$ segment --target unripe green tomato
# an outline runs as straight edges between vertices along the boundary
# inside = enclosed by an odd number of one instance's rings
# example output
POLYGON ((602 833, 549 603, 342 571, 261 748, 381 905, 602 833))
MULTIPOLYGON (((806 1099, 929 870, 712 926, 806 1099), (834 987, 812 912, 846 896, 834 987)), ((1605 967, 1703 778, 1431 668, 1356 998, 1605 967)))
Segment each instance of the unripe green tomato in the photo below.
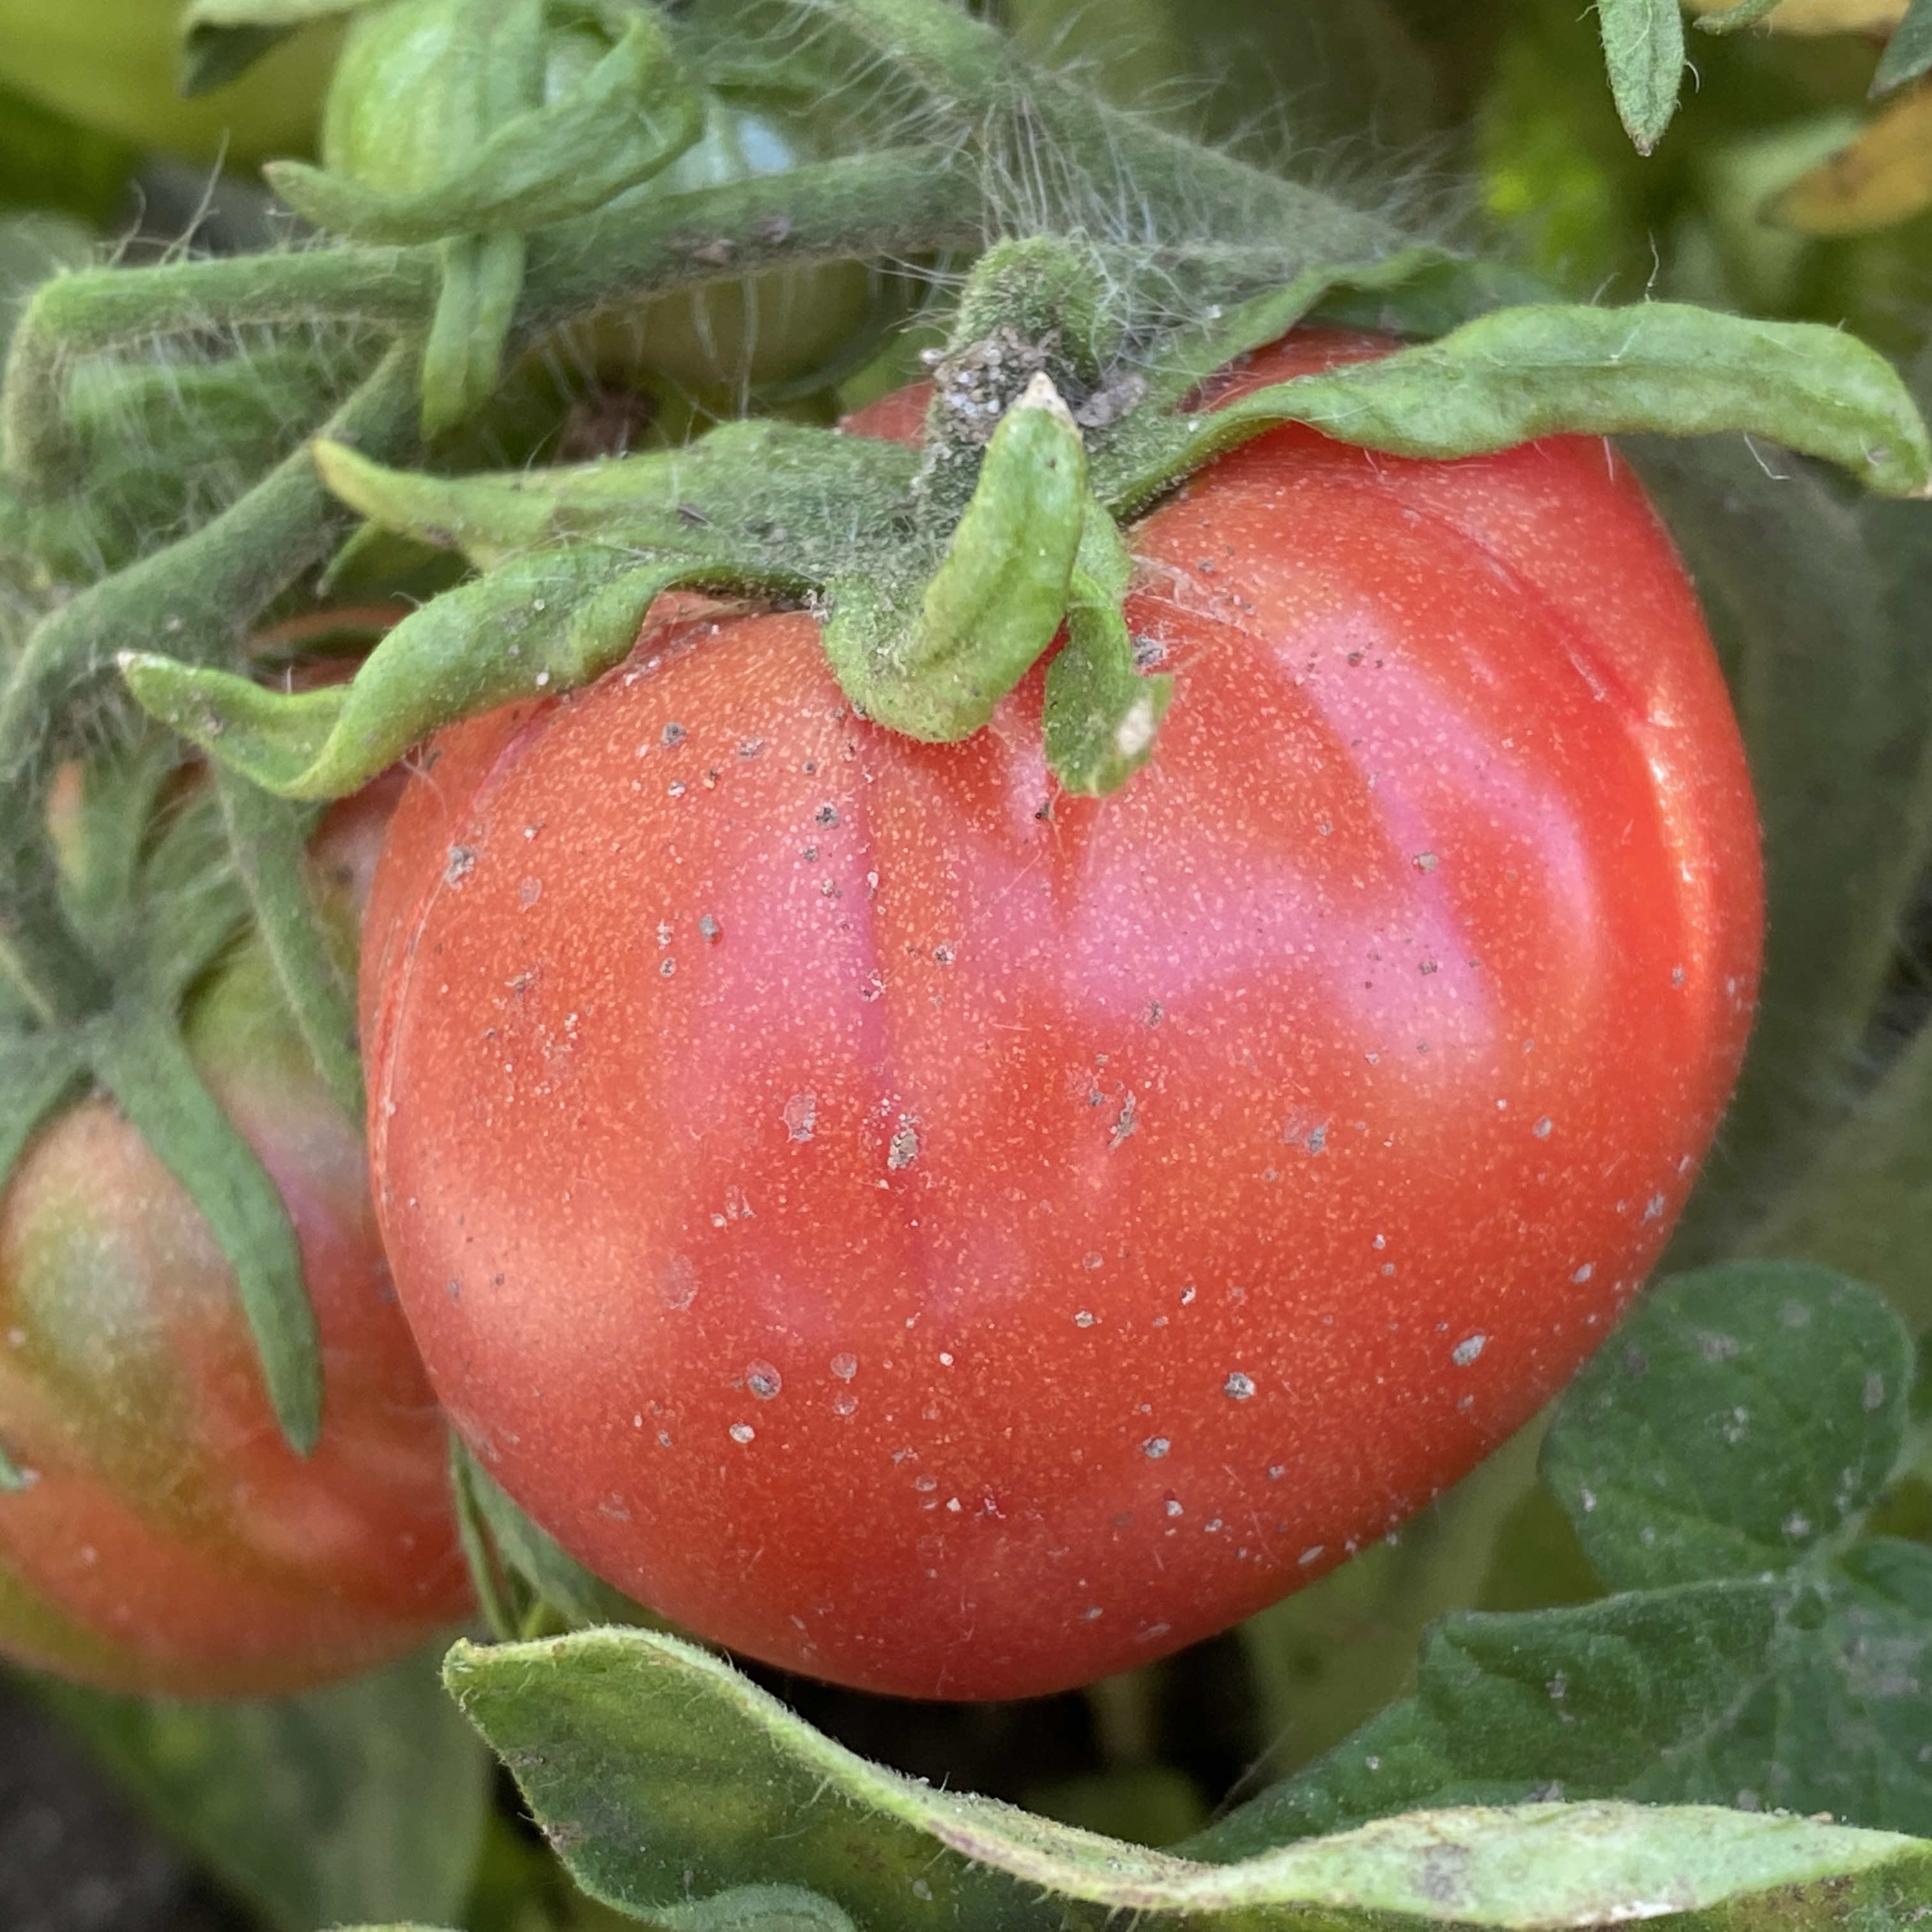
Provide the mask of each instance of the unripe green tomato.
MULTIPOLYGON (((837 364, 842 348, 868 326, 884 294, 877 272, 860 262, 842 262, 728 277, 598 314, 574 333, 601 380, 625 387, 654 380, 680 386, 701 397, 798 382, 837 364)), ((802 115, 715 93, 706 98, 705 134, 661 173, 622 199, 625 204, 781 173, 828 157, 802 115)))
MULTIPOLYGON (((323 109, 319 152, 325 167, 379 191, 400 194, 436 185, 458 172, 474 147, 474 76, 469 59, 458 51, 464 10, 456 0, 426 5, 422 0, 389 0, 357 12, 348 25, 323 109)), ((539 80, 534 68, 522 100, 528 105, 539 80)), ((506 99, 518 93, 512 74, 502 91, 506 99)))
MULTIPOLYGON (((296 1227, 321 1336, 325 1396, 320 1442, 306 1459, 292 1451, 277 1429, 230 1269, 184 1192, 110 1100, 84 1097, 40 1128, 0 1196, 0 1439, 26 1486, 0 1491, 0 1654, 111 1689, 186 1695, 280 1694, 356 1672, 398 1654, 465 1612, 471 1600, 448 1496, 444 1428, 394 1299, 369 1201, 361 1134, 326 1093, 278 991, 265 946, 252 936, 220 965, 191 1001, 185 1036, 200 1071, 280 1188, 296 1227)), ((384 784, 334 810, 311 850, 317 880, 345 918, 364 895, 393 788, 384 784)))
MULTIPOLYGON (((574 326, 548 346, 605 387, 630 389, 667 385, 728 406, 746 391, 803 383, 838 363, 841 350, 875 316, 884 292, 878 272, 856 262, 759 271, 613 307, 574 326)), ((320 147, 326 166, 375 189, 400 193, 428 187, 454 174, 463 162, 453 133, 465 116, 442 105, 449 89, 471 85, 453 56, 460 14, 455 6, 394 0, 359 13, 350 24, 326 107, 320 147)), ((658 175, 617 199, 620 206, 788 171, 832 151, 800 106, 730 92, 707 94, 704 134, 658 175)), ((598 27, 581 21, 551 26, 544 44, 543 96, 553 103, 584 80, 614 44, 598 27)), ((505 100, 516 92, 517 75, 500 77, 505 100)))
POLYGON ((310 149, 340 33, 338 23, 326 20, 311 23, 279 45, 234 83, 194 99, 184 99, 178 92, 179 0, 82 0, 69 5, 50 0, 0 0, 0 84, 90 128, 146 148, 205 162, 220 155, 232 166, 310 149))
MULTIPOLYGON (((720 280, 605 310, 570 332, 570 343, 602 382, 620 388, 668 382, 706 400, 805 381, 838 362, 841 350, 874 318, 883 294, 876 272, 854 262, 763 271, 720 280)), ((704 134, 660 173, 619 199, 620 206, 785 172, 830 156, 834 150, 802 105, 732 92, 706 93, 704 134)), ((605 49, 596 30, 580 26, 555 34, 549 44, 545 92, 551 100, 580 80, 605 49)))

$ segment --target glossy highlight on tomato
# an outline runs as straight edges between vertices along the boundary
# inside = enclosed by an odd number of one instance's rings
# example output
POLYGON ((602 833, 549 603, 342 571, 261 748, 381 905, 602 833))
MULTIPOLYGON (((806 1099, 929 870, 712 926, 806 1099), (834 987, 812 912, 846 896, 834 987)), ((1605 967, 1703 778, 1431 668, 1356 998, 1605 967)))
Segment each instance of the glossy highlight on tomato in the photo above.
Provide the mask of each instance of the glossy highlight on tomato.
MULTIPOLYGON (((26 1486, 0 1493, 0 1654, 110 1689, 187 1695, 283 1693, 351 1673, 394 1656, 466 1612, 470 1594, 452 1516, 444 1428, 390 1285, 369 1201, 362 1137, 322 1090, 256 939, 220 964, 188 1012, 188 1043, 215 1094, 272 1173, 293 1216, 322 1336, 325 1390, 322 1438, 306 1460, 286 1446, 272 1413, 230 1269, 183 1190, 108 1100, 84 1100, 40 1130, 0 1196, 0 1441, 26 1486)), ((335 809, 311 850, 318 876, 342 908, 361 902, 394 792, 386 785, 335 809)))
MULTIPOLYGON (((1394 460, 1285 428, 1211 464, 1138 527, 1130 628, 1178 686, 1153 764, 1106 800, 1058 793, 1042 760, 1037 671, 968 742, 920 745, 854 716, 803 614, 662 604, 628 664, 584 692, 494 714, 440 736, 393 821, 373 896, 363 988, 377 1205, 400 1291, 441 1399, 509 1492, 590 1568, 698 1633, 769 1661, 871 1690, 964 1699, 1043 1693, 1148 1660, 1262 1607, 1390 1529, 1527 1419, 1596 1346, 1651 1267, 1694 1180, 1736 1072, 1752 1014, 1762 916, 1755 814, 1736 730, 1702 622, 1668 538, 1607 444, 1562 438, 1454 464, 1394 460)), ((1204 401, 1387 344, 1308 333, 1250 359, 1204 401)), ((853 426, 915 434, 916 394, 853 426)))

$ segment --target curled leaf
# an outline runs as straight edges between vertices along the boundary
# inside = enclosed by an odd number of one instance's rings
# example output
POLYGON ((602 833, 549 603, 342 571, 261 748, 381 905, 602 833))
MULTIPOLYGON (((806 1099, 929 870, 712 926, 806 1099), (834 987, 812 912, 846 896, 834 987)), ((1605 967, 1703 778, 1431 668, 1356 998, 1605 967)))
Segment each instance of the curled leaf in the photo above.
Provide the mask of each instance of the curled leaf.
POLYGON ((1932 442, 1903 381, 1881 356, 1838 331, 1818 325, 1762 322, 1680 304, 1652 302, 1623 309, 1542 304, 1497 310, 1430 344, 1256 391, 1219 412, 1179 422, 1161 458, 1113 484, 1108 507, 1126 514, 1210 456, 1281 422, 1306 422, 1340 441, 1406 456, 1438 459, 1492 452, 1553 434, 1619 434, 1653 430, 1678 436, 1749 431, 1837 464, 1873 490, 1900 496, 1924 492, 1932 468, 1932 442))
MULTIPOLYGON (((1250 1840, 1215 1864, 1118 1840, 882 1770, 827 1739, 720 1660, 675 1639, 640 1631, 595 1630, 538 1643, 454 1648, 444 1670, 452 1696, 514 1769, 534 1811, 577 1879, 594 1895, 656 1922, 664 1908, 748 1884, 800 1886, 830 1899, 862 1926, 987 1926, 1034 1932, 1131 1914, 1202 1932, 1269 1932, 1445 1922, 1528 1931, 1708 1912, 1710 1925, 1856 1924, 1862 1913, 1932 1902, 1932 1848, 1910 1837, 1705 1805, 1628 1803, 1476 1804, 1383 1818, 1342 1834, 1299 1843, 1250 1840)), ((1516 1703, 1550 1702, 1519 1660, 1516 1703)), ((1400 1783, 1408 1766, 1391 1748, 1386 1781, 1400 1783)), ((1589 1735, 1580 1723, 1572 1751, 1588 1754, 1589 1735)))
POLYGON ((588 682, 622 659, 634 640, 649 604, 664 590, 682 585, 732 585, 742 580, 743 568, 729 557, 640 563, 618 550, 584 546, 538 552, 514 560, 488 578, 443 594, 412 614, 385 637, 348 684, 293 695, 273 691, 230 672, 192 667, 158 654, 128 653, 120 664, 135 698, 156 717, 261 788, 285 798, 332 798, 357 789, 442 725, 518 700, 554 694, 588 682))

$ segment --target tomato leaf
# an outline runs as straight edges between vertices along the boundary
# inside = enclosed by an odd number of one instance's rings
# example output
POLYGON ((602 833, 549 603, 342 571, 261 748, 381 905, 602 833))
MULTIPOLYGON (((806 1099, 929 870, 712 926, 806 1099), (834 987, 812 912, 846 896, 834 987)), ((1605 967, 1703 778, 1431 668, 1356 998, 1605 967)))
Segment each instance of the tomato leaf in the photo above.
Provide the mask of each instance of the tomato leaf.
POLYGON ((1890 34, 1870 84, 1870 92, 1874 96, 1918 77, 1932 68, 1932 0, 1912 0, 1902 19, 1890 34))
POLYGON ((1684 64, 1684 38, 1679 0, 1600 0, 1598 9, 1604 56, 1614 100, 1625 129, 1639 152, 1647 155, 1654 149, 1675 113, 1684 64))
POLYGON ((1497 450, 1550 434, 1624 434, 1651 430, 1681 436, 1750 430, 1838 464, 1874 490, 1903 496, 1924 490, 1932 470, 1932 443, 1904 382, 1881 356, 1837 331, 1816 325, 1759 322, 1678 304, 1654 302, 1622 310, 1540 304, 1495 310, 1430 344, 1256 391, 1213 414, 1178 420, 1160 454, 1135 442, 1120 461, 1095 458, 1095 492, 1118 514, 1127 514, 1210 456, 1282 422, 1304 422, 1344 442, 1412 458, 1442 458, 1497 450))
POLYGON ((1548 1797, 1773 1806, 1924 1835, 1932 1830, 1932 1774, 1920 1752, 1932 1729, 1932 1549, 1887 1537, 1844 1546, 1898 1462, 1912 1360, 1901 1328, 1870 1292, 1818 1268, 1742 1263, 1675 1279, 1652 1294, 1564 1399, 1545 1454, 1545 1472, 1596 1568, 1626 1593, 1565 1609, 1451 1616, 1424 1645, 1416 1695, 1389 1708, 1327 1757, 1190 1840, 1192 1854, 1224 1858, 1415 1806, 1548 1797))
POLYGON ((460 1643, 446 1670, 452 1694, 508 1761, 572 1872, 595 1898, 655 1919, 663 1906, 748 1884, 797 1885, 828 1898, 860 1924, 1014 1928, 1094 1924, 1120 1910, 1189 1924, 1292 1928, 1323 1908, 1337 1926, 1370 1925, 1378 1912, 1527 1928, 1633 1916, 1636 1900, 1788 1912, 1829 1898, 1845 1918, 1867 1906, 1932 1900, 1932 1848, 1900 1838, 1707 1808, 1673 1811, 1610 1804, 1436 1811, 1312 1844, 1281 1846, 1241 1863, 1207 1864, 1111 1840, 880 1770, 820 1736, 719 1660, 672 1639, 643 1633, 602 1631, 492 1650, 460 1643))
POLYGON ((1932 1821, 1932 1792, 1917 1756, 1932 1716, 1924 1684, 1932 1658, 1932 1556, 1916 1545, 1888 1540, 1866 1545, 1842 1576, 1706 1583, 1628 1594, 1563 1610, 1456 1615, 1438 1626, 1423 1648, 1417 1694, 1382 1714, 1327 1757, 1188 1843, 1196 1856, 1238 1858, 1284 1840, 1348 1828, 1367 1820, 1422 1806, 1617 1796, 1650 1804, 1709 1802, 1834 1815, 1922 1836, 1932 1821))
POLYGON ((298 1932, 381 1913, 453 1921, 465 1900, 489 1800, 489 1759, 440 1688, 438 1646, 369 1676, 286 1700, 175 1700, 110 1696, 46 1680, 40 1692, 166 1826, 280 1932, 298 1932))
POLYGON ((1591 1360, 1567 1392, 1542 1455, 1543 1474, 1571 1518, 1593 1567, 1612 1588, 1640 1589, 1730 1576, 1760 1578, 1846 1540, 1892 1475, 1905 1441, 1912 1353, 1901 1324, 1871 1292, 1824 1268, 1770 1262, 1718 1267, 1671 1278, 1652 1293, 1636 1320, 1591 1360))

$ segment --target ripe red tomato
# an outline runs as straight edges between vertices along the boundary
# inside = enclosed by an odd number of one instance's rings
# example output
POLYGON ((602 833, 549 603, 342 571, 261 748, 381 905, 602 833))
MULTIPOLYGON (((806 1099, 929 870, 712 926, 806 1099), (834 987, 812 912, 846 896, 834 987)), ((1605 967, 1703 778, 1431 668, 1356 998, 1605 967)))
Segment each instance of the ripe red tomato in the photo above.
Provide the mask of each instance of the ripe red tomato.
MULTIPOLYGON (((929 746, 862 722, 840 696, 806 615, 663 606, 626 665, 583 692, 496 713, 443 734, 400 808, 378 868, 363 982, 378 1209, 404 1304, 452 1417, 514 1497, 592 1569, 704 1635, 784 1666, 879 1690, 968 1699, 1045 1692, 1148 1660, 1269 1603, 1384 1533, 1523 1422, 1596 1345, 1658 1256, 1726 1099, 1750 1024, 1761 926, 1755 816, 1738 740, 1707 638, 1670 541, 1606 444, 1564 438, 1450 464, 1392 460, 1285 428, 1210 466, 1139 526, 1130 626, 1178 681, 1153 765, 1104 801, 1058 794, 1042 762, 1037 672, 969 742, 929 746)), ((1305 336, 1255 358, 1216 392, 1385 344, 1305 336)), ((916 396, 855 426, 908 434, 916 396)))
MULTIPOLYGON (((361 1136, 325 1094, 276 988, 265 950, 251 941, 219 968, 190 1011, 188 1044, 220 1100, 272 1174, 293 1215, 321 1331, 326 1377, 322 1437, 306 1460, 286 1446, 271 1413, 229 1269, 183 1191, 109 1102, 86 1100, 44 1127, 0 1196, 0 1445, 30 1479, 25 1490, 0 1492, 0 1653, 112 1689, 188 1694, 281 1693, 382 1662, 465 1612, 470 1597, 449 1507, 443 1426, 389 1285, 370 1208, 361 1136)), ((334 813, 313 850, 321 876, 347 904, 361 903, 394 790, 377 788, 334 813)))

